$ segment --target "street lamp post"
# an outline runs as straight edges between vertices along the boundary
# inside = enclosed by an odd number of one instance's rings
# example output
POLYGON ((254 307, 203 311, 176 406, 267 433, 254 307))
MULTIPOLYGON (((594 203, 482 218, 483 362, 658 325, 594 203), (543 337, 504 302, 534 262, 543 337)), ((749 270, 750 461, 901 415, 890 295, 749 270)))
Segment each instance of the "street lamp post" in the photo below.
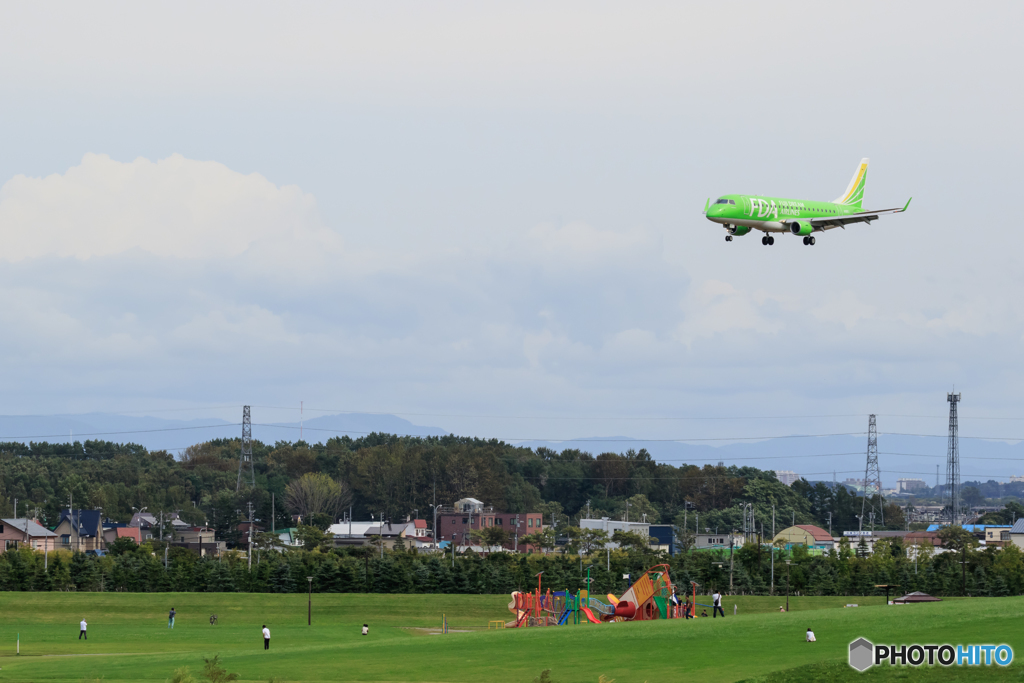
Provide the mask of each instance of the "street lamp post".
POLYGON ((311 586, 313 578, 312 576, 306 576, 309 585, 308 594, 308 621, 307 625, 311 625, 311 586))

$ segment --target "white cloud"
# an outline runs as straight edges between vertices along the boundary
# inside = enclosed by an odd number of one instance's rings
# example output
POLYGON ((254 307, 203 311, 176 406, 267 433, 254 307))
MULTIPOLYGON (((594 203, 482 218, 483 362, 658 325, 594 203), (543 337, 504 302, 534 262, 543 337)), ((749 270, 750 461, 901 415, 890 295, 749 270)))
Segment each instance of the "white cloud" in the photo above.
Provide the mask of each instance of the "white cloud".
POLYGON ((155 162, 142 158, 124 164, 101 154, 86 154, 79 165, 45 178, 14 177, 0 188, 0 258, 9 262, 52 256, 85 259, 122 254, 135 249, 157 256, 184 259, 233 258, 253 248, 262 251, 267 242, 278 259, 301 249, 314 253, 340 250, 340 240, 320 224, 313 198, 296 187, 278 187, 258 174, 242 175, 216 162, 185 159, 179 153, 155 162))

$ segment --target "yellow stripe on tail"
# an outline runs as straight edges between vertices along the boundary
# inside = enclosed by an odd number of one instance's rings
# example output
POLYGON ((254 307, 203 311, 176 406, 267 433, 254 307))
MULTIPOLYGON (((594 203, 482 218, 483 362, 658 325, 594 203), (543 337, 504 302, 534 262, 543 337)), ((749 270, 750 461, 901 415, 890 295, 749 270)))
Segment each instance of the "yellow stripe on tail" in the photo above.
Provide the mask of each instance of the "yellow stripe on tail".
POLYGON ((858 208, 862 207, 866 182, 866 177, 869 159, 865 157, 860 163, 844 194, 839 198, 833 202, 858 208))

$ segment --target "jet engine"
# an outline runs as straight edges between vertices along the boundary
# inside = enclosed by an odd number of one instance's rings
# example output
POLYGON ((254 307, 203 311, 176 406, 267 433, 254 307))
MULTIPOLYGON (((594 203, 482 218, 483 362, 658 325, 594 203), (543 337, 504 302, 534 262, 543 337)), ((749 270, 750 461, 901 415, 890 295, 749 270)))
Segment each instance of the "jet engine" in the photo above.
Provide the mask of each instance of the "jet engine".
POLYGON ((729 224, 726 228, 730 235, 738 236, 742 236, 750 232, 751 228, 748 226, 741 226, 729 224))
POLYGON ((792 221, 789 225, 790 230, 794 235, 801 236, 805 236, 810 235, 813 231, 813 227, 809 222, 803 221, 792 221))

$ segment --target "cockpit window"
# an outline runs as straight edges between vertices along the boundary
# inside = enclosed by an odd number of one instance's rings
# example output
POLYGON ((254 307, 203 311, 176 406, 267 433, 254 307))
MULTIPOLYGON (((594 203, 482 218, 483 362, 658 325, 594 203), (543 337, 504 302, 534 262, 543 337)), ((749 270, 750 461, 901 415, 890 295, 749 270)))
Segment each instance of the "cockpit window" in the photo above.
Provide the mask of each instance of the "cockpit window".
POLYGON ((714 203, 719 204, 729 204, 730 202, 729 200, 724 198, 720 198, 714 203))
POLYGON ((729 200, 728 204, 735 205, 735 200, 729 200))

